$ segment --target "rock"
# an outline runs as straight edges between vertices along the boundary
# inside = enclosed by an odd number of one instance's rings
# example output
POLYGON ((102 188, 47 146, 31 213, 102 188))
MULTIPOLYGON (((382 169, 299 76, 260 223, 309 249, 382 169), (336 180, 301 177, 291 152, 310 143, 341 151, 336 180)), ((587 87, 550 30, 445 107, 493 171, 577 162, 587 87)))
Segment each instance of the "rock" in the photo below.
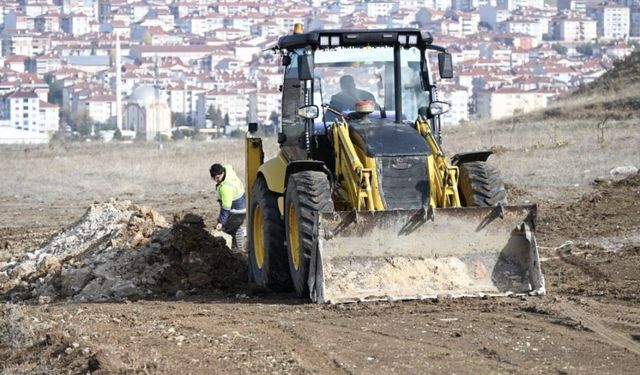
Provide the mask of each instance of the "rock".
POLYGON ((136 247, 140 245, 144 245, 148 241, 141 232, 137 232, 132 239, 130 244, 131 244, 132 247, 136 247))
POLYGON ((185 294, 182 290, 178 290, 177 292, 176 290, 175 297, 179 299, 184 298, 185 294))
POLYGON ((115 298, 119 299, 127 297, 143 297, 143 291, 129 280, 120 280, 115 282, 111 289, 112 294, 115 298))
POLYGON ((59 272, 63 268, 58 258, 54 256, 44 256, 37 264, 37 270, 40 274, 55 273, 59 272))
POLYGON ((35 271, 34 267, 33 262, 24 262, 11 269, 8 274, 11 278, 18 279, 22 279, 30 275, 35 271))
POLYGON ((630 166, 621 166, 614 168, 610 171, 610 174, 615 181, 619 181, 624 179, 630 176, 638 173, 638 169, 634 166, 628 165, 630 166))
POLYGON ((48 296, 44 296, 42 295, 38 297, 38 304, 49 304, 51 302, 52 298, 48 296))
POLYGON ((87 268, 80 268, 78 269, 73 268, 61 271, 61 276, 60 289, 63 295, 71 296, 83 289, 87 284, 94 276, 92 270, 87 268))

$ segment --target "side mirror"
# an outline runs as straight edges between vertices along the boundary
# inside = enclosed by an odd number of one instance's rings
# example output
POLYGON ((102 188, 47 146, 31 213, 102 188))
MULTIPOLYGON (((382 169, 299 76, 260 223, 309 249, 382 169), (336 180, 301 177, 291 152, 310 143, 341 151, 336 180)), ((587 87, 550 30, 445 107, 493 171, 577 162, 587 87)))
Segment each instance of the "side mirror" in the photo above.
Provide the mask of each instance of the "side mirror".
POLYGON ((248 125, 248 129, 249 133, 255 133, 258 129, 258 123, 254 122, 250 122, 248 125))
POLYGON ((314 105, 307 105, 309 106, 304 106, 299 108, 297 113, 297 115, 306 119, 316 119, 319 115, 319 110, 318 106, 314 105))
POLYGON ((312 80, 313 76, 314 64, 312 55, 302 55, 298 57, 298 76, 299 80, 304 81, 312 80))
POLYGON ((447 79, 453 78, 453 69, 452 56, 448 53, 442 52, 438 54, 438 62, 440 78, 447 79))
POLYGON ((290 65, 292 60, 290 56, 288 55, 286 55, 282 57, 282 64, 283 66, 287 66, 290 65))
POLYGON ((448 103, 440 101, 435 101, 430 103, 429 108, 429 112, 431 116, 436 116, 441 115, 449 111, 450 107, 448 103))

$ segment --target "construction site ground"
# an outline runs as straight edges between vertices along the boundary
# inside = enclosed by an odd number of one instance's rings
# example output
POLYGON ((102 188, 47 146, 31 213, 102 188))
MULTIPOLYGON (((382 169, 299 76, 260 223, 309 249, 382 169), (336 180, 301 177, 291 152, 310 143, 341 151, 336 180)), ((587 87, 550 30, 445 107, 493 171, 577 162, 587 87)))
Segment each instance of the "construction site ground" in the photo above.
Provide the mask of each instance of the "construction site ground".
MULTIPOLYGON (((457 299, 317 305, 296 299, 293 294, 274 294, 248 285, 244 255, 231 252, 223 235, 211 230, 215 216, 213 192, 204 191, 159 195, 146 199, 144 207, 124 200, 98 201, 92 209, 72 198, 43 202, 2 195, 1 260, 7 276, 0 280, 7 303, 0 308, 0 373, 143 373, 190 374, 237 373, 335 374, 444 373, 637 374, 640 363, 640 176, 636 174, 620 181, 601 180, 578 200, 539 200, 537 235, 548 292, 545 296, 457 299), (77 237, 89 218, 92 230, 101 235, 85 253, 53 257, 41 254, 63 254, 72 234, 77 237), (113 218, 123 209, 127 218, 113 221, 113 227, 95 228, 107 207, 113 218), (105 282, 111 277, 123 281, 116 285, 105 282), (11 275, 20 275, 20 284, 11 275)), ((508 185, 512 202, 528 200, 527 192, 517 186, 508 185)))

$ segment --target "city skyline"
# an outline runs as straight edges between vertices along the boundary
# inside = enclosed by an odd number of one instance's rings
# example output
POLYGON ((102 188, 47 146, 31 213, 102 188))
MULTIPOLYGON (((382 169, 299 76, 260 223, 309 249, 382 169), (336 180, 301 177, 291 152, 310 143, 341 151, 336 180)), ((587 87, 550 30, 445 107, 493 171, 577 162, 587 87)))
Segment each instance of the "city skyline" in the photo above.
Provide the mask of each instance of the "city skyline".
POLYGON ((445 115, 445 124, 450 126, 476 118, 497 119, 545 107, 555 98, 597 78, 617 59, 630 54, 640 33, 639 0, 622 0, 618 3, 596 4, 572 0, 559 0, 554 8, 539 0, 359 1, 221 1, 211 4, 205 1, 43 1, 1 1, 2 37, 0 127, 49 135, 62 127, 53 111, 57 109, 66 123, 80 112, 99 128, 114 128, 117 122, 116 74, 121 76, 122 110, 122 130, 139 131, 145 122, 132 119, 147 116, 152 106, 157 113, 173 113, 169 128, 177 123, 202 128, 221 126, 226 134, 245 128, 248 122, 271 123, 280 106, 281 67, 278 54, 269 51, 279 37, 291 33, 295 23, 302 23, 306 29, 418 27, 431 32, 437 44, 447 47, 454 57, 455 73, 453 80, 439 82, 440 99, 451 103, 451 111, 445 115), (120 39, 122 58, 121 72, 115 73, 116 34, 120 39), (16 103, 25 94, 35 99, 20 105, 16 103))

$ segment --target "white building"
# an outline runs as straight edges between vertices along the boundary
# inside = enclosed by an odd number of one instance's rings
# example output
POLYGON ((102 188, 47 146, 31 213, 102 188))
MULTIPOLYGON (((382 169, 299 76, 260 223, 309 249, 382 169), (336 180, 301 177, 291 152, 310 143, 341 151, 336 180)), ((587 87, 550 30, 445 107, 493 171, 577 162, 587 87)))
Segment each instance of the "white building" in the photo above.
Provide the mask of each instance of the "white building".
POLYGON ((567 42, 574 42, 583 41, 588 42, 597 38, 597 25, 595 20, 575 14, 576 15, 564 15, 553 18, 549 24, 549 34, 552 39, 567 42))
POLYGON ((589 6, 587 10, 588 15, 596 19, 597 23, 597 33, 599 37, 606 39, 625 39, 629 37, 630 33, 630 11, 629 7, 613 4, 599 4, 597 5, 589 6))
POLYGON ((183 84, 167 88, 168 103, 172 113, 183 113, 186 119, 192 122, 190 125, 197 125, 200 127, 204 127, 204 122, 197 122, 198 101, 198 97, 206 92, 206 90, 201 88, 185 85, 187 84, 183 84))
POLYGON ((235 90, 211 90, 205 94, 201 95, 198 102, 198 122, 204 122, 208 110, 212 105, 215 110, 219 109, 223 116, 228 116, 229 124, 225 132, 229 133, 235 129, 247 128, 248 120, 247 116, 250 109, 251 101, 251 94, 239 92, 235 90))
POLYGON ((84 100, 84 106, 92 120, 98 122, 106 124, 110 123, 116 117, 116 100, 114 95, 93 95, 84 100))
POLYGON ((501 22, 497 24, 497 29, 503 32, 515 34, 524 34, 529 35, 535 37, 537 41, 541 41, 543 37, 543 34, 547 32, 547 27, 543 26, 542 22, 537 19, 528 18, 524 19, 511 19, 501 22))
POLYGON ((61 19, 61 29, 66 33, 76 36, 83 35, 90 32, 91 28, 90 23, 91 19, 84 14, 80 13, 74 13, 76 14, 63 15, 61 19))
POLYGON ((528 91, 516 88, 500 88, 491 90, 481 90, 476 93, 476 99, 477 113, 480 118, 498 119, 510 117, 519 114, 530 112, 536 109, 547 107, 551 97, 555 95, 553 92, 537 90, 532 91, 528 91))
POLYGON ((266 87, 258 90, 251 98, 256 103, 251 107, 255 108, 255 121, 259 123, 270 124, 270 117, 272 112, 280 113, 281 106, 282 94, 276 87, 266 88, 266 87))
POLYGON ((450 104, 450 110, 443 115, 443 122, 445 126, 452 125, 457 125, 462 121, 467 121, 469 117, 469 93, 467 87, 456 84, 451 84, 449 85, 444 85, 439 87, 439 91, 438 100, 446 102, 450 104))
POLYGON ((372 18, 383 17, 388 17, 389 15, 397 10, 398 4, 395 2, 376 0, 369 1, 361 3, 362 10, 367 16, 372 18))
POLYGON ((0 119, 5 125, 15 129, 49 135, 53 132, 58 130, 59 123, 58 108, 57 106, 41 101, 35 90, 19 90, 4 95, 0 100, 0 119))

